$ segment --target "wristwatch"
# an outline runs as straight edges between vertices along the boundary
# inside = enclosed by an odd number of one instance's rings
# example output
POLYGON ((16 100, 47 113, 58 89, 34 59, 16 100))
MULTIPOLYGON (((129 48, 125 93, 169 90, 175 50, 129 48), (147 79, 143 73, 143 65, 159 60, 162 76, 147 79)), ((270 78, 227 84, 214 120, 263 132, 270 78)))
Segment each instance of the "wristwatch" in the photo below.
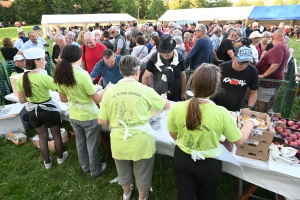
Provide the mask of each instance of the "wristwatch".
POLYGON ((254 108, 255 107, 251 106, 246 107, 250 109, 250 110, 254 110, 254 108))

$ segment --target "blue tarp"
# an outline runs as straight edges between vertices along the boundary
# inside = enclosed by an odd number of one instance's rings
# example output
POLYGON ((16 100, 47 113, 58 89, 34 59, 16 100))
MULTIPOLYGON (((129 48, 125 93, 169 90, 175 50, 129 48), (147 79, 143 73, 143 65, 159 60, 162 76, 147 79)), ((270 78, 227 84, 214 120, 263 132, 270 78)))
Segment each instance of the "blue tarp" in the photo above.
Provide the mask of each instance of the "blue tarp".
POLYGON ((291 5, 287 6, 255 6, 249 16, 248 19, 253 20, 299 20, 300 18, 300 5, 291 5))

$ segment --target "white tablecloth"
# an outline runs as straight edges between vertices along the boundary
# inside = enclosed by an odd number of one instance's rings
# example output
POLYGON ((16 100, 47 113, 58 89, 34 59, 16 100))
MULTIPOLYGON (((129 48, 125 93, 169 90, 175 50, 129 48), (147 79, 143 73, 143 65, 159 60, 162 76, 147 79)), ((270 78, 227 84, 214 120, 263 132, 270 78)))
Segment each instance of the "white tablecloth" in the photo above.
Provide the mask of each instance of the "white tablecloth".
MULTIPOLYGON (((237 166, 223 161, 223 172, 225 172, 244 180, 266 189, 282 195, 288 198, 295 200, 300 199, 300 194, 299 190, 300 184, 300 179, 294 177, 279 173, 268 170, 268 163, 261 161, 243 157, 235 155, 236 147, 234 146, 232 153, 242 167, 243 171, 243 174, 237 166)), ((169 134, 167 127, 167 118, 162 118, 160 127, 157 131, 157 136, 155 137, 156 143, 156 153, 173 157, 174 153, 175 143, 169 134)), ((52 98, 56 101, 63 112, 63 118, 69 121, 67 109, 67 103, 61 103, 57 92, 52 92, 51 94, 52 98)), ((7 100, 17 102, 18 100, 14 93, 6 96, 5 97, 7 100)))

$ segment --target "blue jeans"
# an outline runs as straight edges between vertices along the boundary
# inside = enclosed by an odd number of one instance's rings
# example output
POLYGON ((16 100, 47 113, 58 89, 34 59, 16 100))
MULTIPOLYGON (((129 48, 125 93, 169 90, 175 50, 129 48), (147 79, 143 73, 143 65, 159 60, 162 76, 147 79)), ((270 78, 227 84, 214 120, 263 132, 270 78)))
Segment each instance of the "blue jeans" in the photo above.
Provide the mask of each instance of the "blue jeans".
POLYGON ((98 153, 101 141, 100 134, 100 127, 98 124, 96 118, 95 120, 85 121, 81 121, 70 119, 71 126, 72 126, 75 134, 76 142, 76 146, 78 155, 78 159, 81 167, 84 172, 88 172, 89 171, 91 172, 91 176, 94 177, 98 176, 102 171, 101 163, 99 158, 99 154, 98 153))

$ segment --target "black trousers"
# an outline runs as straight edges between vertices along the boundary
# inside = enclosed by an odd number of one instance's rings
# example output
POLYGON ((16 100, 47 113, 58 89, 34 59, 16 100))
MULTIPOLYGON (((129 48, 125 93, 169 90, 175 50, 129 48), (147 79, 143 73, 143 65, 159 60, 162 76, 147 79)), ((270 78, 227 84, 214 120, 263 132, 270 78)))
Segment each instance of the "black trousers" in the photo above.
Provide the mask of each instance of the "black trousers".
POLYGON ((212 200, 216 199, 217 191, 217 187, 222 171, 222 161, 210 158, 206 158, 205 160, 197 160, 195 163, 193 159, 192 161, 191 155, 184 152, 176 145, 173 159, 173 163, 176 176, 177 179, 178 197, 179 200, 195 200, 195 195, 197 200, 212 200))

